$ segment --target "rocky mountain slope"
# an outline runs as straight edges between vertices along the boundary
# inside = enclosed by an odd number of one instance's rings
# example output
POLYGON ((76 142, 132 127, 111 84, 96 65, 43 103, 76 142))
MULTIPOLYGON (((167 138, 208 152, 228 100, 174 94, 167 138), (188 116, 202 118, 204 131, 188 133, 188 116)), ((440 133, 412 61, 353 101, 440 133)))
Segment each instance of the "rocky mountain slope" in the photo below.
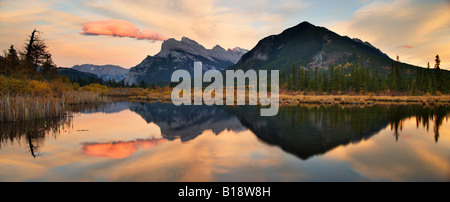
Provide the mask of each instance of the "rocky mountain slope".
POLYGON ((220 46, 217 45, 211 49, 207 49, 195 41, 183 36, 180 42, 172 38, 167 40, 162 43, 161 51, 157 54, 153 56, 148 56, 139 64, 131 69, 125 80, 126 83, 131 84, 138 84, 143 80, 148 84, 154 82, 159 82, 170 81, 171 76, 174 71, 179 69, 183 69, 193 73, 194 61, 202 61, 204 71, 215 69, 220 71, 238 62, 242 55, 248 51, 238 47, 226 50, 220 46))

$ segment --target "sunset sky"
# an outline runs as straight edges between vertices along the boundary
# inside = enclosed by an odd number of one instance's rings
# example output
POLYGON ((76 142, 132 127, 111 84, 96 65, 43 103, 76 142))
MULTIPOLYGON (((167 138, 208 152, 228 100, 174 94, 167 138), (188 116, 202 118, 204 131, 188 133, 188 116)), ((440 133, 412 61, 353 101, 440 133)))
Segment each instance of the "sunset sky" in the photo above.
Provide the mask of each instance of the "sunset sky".
POLYGON ((411 0, 358 0, 332 1, 280 0, 276 1, 262 0, 257 1, 227 0, 95 0, 61 1, 50 0, 0 0, 0 50, 7 50, 11 44, 22 50, 26 38, 34 28, 41 31, 56 64, 61 67, 70 67, 77 64, 114 64, 129 68, 138 64, 148 55, 153 55, 159 52, 162 41, 172 37, 179 40, 184 36, 192 39, 210 49, 217 44, 226 49, 237 47, 252 49, 259 40, 269 35, 276 34, 303 21, 308 21, 313 24, 325 27, 339 34, 367 41, 393 58, 399 55, 401 61, 423 67, 429 62, 433 67, 435 54, 440 54, 442 68, 450 69, 450 0, 423 1, 411 0))

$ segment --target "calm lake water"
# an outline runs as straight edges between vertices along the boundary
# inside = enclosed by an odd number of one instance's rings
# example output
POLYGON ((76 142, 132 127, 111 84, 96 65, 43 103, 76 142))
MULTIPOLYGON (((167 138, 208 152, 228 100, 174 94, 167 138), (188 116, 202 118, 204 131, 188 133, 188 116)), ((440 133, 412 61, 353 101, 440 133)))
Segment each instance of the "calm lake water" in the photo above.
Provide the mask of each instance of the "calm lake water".
POLYGON ((0 181, 277 181, 450 181, 450 107, 394 106, 349 107, 335 106, 310 106, 282 107, 276 117, 260 117, 258 108, 253 106, 241 107, 175 106, 165 103, 117 102, 83 110, 72 117, 28 122, 0 124, 0 181))

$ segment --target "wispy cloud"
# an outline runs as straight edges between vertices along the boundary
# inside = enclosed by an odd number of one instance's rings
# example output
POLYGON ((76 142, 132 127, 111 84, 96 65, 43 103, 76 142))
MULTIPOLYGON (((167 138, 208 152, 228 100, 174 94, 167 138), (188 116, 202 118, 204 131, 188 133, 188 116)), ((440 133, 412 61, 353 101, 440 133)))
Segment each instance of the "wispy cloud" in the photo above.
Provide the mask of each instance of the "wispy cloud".
POLYGON ((104 21, 94 21, 83 24, 83 29, 82 27, 83 32, 80 34, 87 35, 104 35, 116 37, 127 37, 139 39, 143 40, 164 41, 168 39, 158 33, 147 30, 141 30, 131 23, 123 20, 106 20, 104 21))
POLYGON ((160 0, 156 1, 140 0, 92 0, 68 1, 17 0, 13 1, 0 1, 0 50, 7 49, 12 43, 19 48, 30 31, 36 28, 43 32, 56 63, 60 66, 70 66, 81 63, 97 63, 101 64, 112 63, 131 68, 148 55, 156 54, 160 49, 160 43, 168 37, 178 39, 185 36, 195 40, 209 49, 218 44, 226 48, 239 46, 248 49, 253 48, 259 40, 266 36, 278 33, 305 20, 319 26, 323 26, 342 35, 358 38, 369 42, 393 58, 398 55, 408 63, 421 66, 433 61, 436 54, 440 55, 442 59, 441 65, 445 68, 450 68, 450 52, 449 46, 450 36, 450 5, 447 0, 422 1, 418 0, 349 0, 344 7, 338 2, 323 0, 312 1, 285 0, 273 1, 265 0, 244 2, 237 0, 221 1, 199 0, 160 0), (86 37, 86 35, 97 35, 123 37, 120 41, 113 37, 86 37), (97 19, 122 19, 114 20, 89 22, 97 19), (151 46, 141 40, 156 41, 151 46))
MULTIPOLYGON (((427 63, 434 61, 435 54, 439 54, 443 58, 450 58, 450 49, 448 48, 450 44, 450 21, 449 4, 441 0, 423 2, 416 0, 392 0, 388 1, 373 1, 354 12, 352 18, 343 21, 330 23, 329 28, 336 31, 340 34, 360 38, 371 43, 393 58, 397 55, 406 59, 404 62, 424 67, 427 63)), ((440 64, 444 67, 450 67, 449 61, 440 64)))
POLYGON ((414 48, 410 45, 400 45, 402 46, 398 46, 398 48, 410 48, 408 49, 414 48))

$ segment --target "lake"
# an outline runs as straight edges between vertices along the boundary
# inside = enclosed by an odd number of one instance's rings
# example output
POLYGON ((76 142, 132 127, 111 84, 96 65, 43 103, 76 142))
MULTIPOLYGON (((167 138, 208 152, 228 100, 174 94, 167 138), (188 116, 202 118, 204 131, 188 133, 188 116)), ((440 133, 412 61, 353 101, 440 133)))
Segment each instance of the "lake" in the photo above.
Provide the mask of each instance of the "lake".
POLYGON ((355 106, 332 106, 306 105, 281 107, 277 117, 260 117, 258 107, 252 106, 233 107, 227 106, 177 106, 167 103, 116 102, 82 109, 68 117, 22 122, 0 124, 0 181, 198 181, 202 182, 219 181, 404 181, 450 181, 450 106, 393 105, 355 106))

